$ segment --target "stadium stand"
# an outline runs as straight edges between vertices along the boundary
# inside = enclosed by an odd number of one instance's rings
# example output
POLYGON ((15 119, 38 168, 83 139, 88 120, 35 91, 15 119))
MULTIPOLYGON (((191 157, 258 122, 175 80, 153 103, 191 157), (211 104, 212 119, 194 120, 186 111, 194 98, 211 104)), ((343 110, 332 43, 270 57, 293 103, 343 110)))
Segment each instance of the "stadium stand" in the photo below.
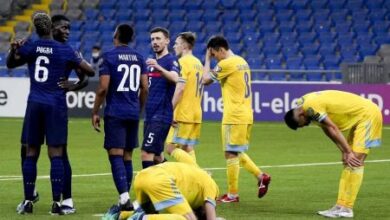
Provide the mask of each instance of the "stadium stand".
MULTIPOLYGON (((282 73, 254 76, 253 79, 282 80, 341 80, 341 74, 309 73, 313 70, 340 70, 340 64, 344 62, 362 62, 366 56, 374 56, 382 44, 390 44, 390 35, 389 31, 390 23, 390 0, 257 0, 200 0, 154 1, 86 0, 43 0, 38 3, 32 4, 19 15, 15 16, 0 27, 0 41, 2 45, 7 44, 13 38, 25 37, 27 31, 31 31, 31 21, 30 17, 35 10, 42 10, 56 14, 61 13, 72 19, 72 31, 69 43, 77 47, 86 57, 90 56, 92 46, 98 43, 106 50, 112 42, 111 32, 117 23, 126 22, 133 24, 136 30, 136 39, 134 46, 143 51, 145 56, 150 56, 149 36, 148 32, 151 28, 159 25, 167 27, 173 33, 172 40, 180 31, 194 31, 199 35, 198 46, 194 51, 196 56, 203 58, 205 50, 203 46, 208 37, 217 33, 224 34, 230 41, 235 52, 240 54, 247 59, 253 69, 306 70, 307 73, 282 73)), ((0 53, 5 53, 8 48, 1 46, 0 53)))

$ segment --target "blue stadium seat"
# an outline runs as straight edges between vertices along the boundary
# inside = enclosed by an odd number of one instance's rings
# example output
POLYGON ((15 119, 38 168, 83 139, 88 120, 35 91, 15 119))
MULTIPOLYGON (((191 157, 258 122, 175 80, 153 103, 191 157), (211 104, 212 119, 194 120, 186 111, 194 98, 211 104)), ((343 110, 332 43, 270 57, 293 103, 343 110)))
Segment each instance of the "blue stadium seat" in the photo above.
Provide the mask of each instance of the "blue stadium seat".
POLYGON ((243 45, 240 43, 230 43, 229 46, 232 50, 233 52, 237 54, 241 54, 243 51, 243 45))
POLYGON ((386 16, 388 12, 387 9, 372 9, 370 12, 369 17, 373 24, 377 23, 375 22, 384 21, 386 18, 386 16))
POLYGON ((305 44, 300 50, 302 54, 306 57, 316 56, 318 54, 319 48, 319 44, 315 43, 311 43, 313 44, 305 44))
POLYGON ((88 8, 86 9, 85 10, 85 16, 87 20, 92 20, 92 21, 97 19, 98 15, 99 15, 99 11, 96 9, 88 8))
POLYGON ((212 21, 216 21, 218 19, 219 15, 219 11, 215 10, 205 10, 204 15, 203 13, 203 18, 202 18, 205 23, 212 21))
POLYGON ((323 33, 319 35, 318 34, 318 39, 321 44, 326 44, 335 42, 335 38, 337 37, 337 33, 335 32, 325 32, 323 33))
POLYGON ((308 2, 310 1, 307 0, 295 0, 291 2, 290 7, 295 10, 297 11, 303 9, 304 9, 308 6, 308 2))
POLYGON ((239 3, 236 3, 235 7, 239 9, 240 9, 240 11, 252 9, 255 3, 255 0, 240 0, 239 3))
POLYGON ((100 0, 99 6, 100 10, 109 9, 114 9, 116 5, 117 2, 116 1, 104 0, 100 0))
POLYGON ((298 40, 301 45, 305 45, 305 44, 314 42, 316 38, 316 33, 314 32, 301 32, 298 37, 298 40))
POLYGON ((371 0, 369 1, 365 1, 365 4, 367 8, 371 10, 374 9, 381 9, 383 6, 383 2, 385 1, 381 0, 371 0))
POLYGON ((367 20, 368 14, 368 10, 355 10, 357 11, 352 11, 352 20, 355 22, 353 23, 359 22, 357 23, 362 22, 363 22, 367 20))
POLYGON ((346 2, 346 0, 339 0, 333 1, 335 0, 330 0, 328 3, 328 7, 332 10, 339 9, 343 9, 346 2))
POLYGON ((280 51, 281 45, 278 43, 276 44, 268 45, 270 44, 265 44, 263 48, 263 52, 265 57, 272 57, 280 54, 280 51))
POLYGON ((185 6, 184 6, 188 12, 189 9, 190 10, 197 10, 202 9, 202 6, 203 0, 191 0, 193 1, 189 1, 185 2, 185 6))
POLYGON ((319 22, 327 21, 329 20, 330 10, 328 9, 321 9, 317 10, 315 13, 314 12, 312 16, 317 24, 319 22))
POLYGON ((282 45, 291 45, 296 44, 297 40, 297 38, 298 34, 296 32, 292 32, 290 33, 282 33, 280 38, 279 41, 282 45))
POLYGON ((257 32, 258 32, 258 26, 257 21, 256 23, 253 19, 252 21, 246 21, 241 24, 241 28, 242 32, 246 33, 257 32))
MULTIPOLYGON (((151 13, 148 17, 149 19, 150 21, 150 17, 153 22, 162 21, 166 21, 169 13, 169 10, 167 9, 162 9, 158 10, 158 13, 151 13)), ((148 20, 148 19, 144 19, 143 21, 148 20)))
POLYGON ((149 20, 149 18, 151 15, 151 10, 149 9, 143 9, 145 10, 135 11, 134 18, 137 22, 139 20, 146 21, 144 20, 149 20))
POLYGON ((257 14, 257 11, 250 9, 243 9, 239 12, 242 12, 239 15, 239 16, 242 22, 242 26, 243 25, 247 22, 251 22, 254 21, 257 14))
POLYGON ((260 34, 259 32, 246 32, 246 34, 244 34, 243 39, 243 43, 247 46, 245 47, 249 48, 258 43, 259 40, 261 35, 260 34))
POLYGON ((264 61, 265 65, 267 69, 281 69, 282 63, 282 57, 279 55, 273 55, 275 56, 270 56, 265 58, 264 61))
POLYGON ((289 22, 284 22, 279 25, 279 32, 283 33, 284 32, 293 32, 293 31, 295 27, 295 22, 291 21, 289 22))
POLYGON ((195 32, 197 33, 202 32, 202 27, 203 29, 204 24, 203 22, 198 20, 199 21, 189 21, 187 24, 187 29, 190 31, 195 32))
POLYGON ((222 26, 222 23, 219 21, 208 21, 210 22, 205 22, 205 27, 206 31, 210 33, 214 33, 217 30, 221 30, 222 26))
POLYGON ((271 9, 273 5, 273 0, 264 0, 260 1, 255 1, 254 7, 258 10, 265 9, 271 9))
POLYGON ((317 33, 320 35, 324 33, 328 33, 331 32, 331 22, 329 21, 324 21, 322 22, 316 22, 314 26, 313 27, 313 28, 316 32, 317 33))
POLYGON ((72 34, 74 31, 78 31, 82 30, 84 23, 84 21, 80 20, 74 20, 76 21, 72 21, 71 26, 70 32, 71 30, 72 34))
POLYGON ((273 32, 271 33, 266 33, 264 34, 262 39, 265 45, 266 44, 274 44, 278 42, 280 37, 280 34, 277 32, 273 32))
POLYGON ((346 11, 340 10, 338 10, 332 13, 331 14, 331 18, 334 23, 340 23, 346 21, 348 14, 346 11))
POLYGON ((4 53, 0 53, 0 66, 5 66, 6 64, 6 54, 4 53))
POLYGON ((345 6, 347 8, 351 10, 354 10, 359 9, 363 7, 363 1, 361 0, 348 0, 345 6))
POLYGON ((375 55, 376 52, 378 48, 379 47, 375 44, 367 44, 365 45, 359 45, 359 52, 361 57, 367 56, 370 55, 375 55))
POLYGON ((223 8, 228 9, 233 9, 236 3, 236 0, 220 0, 220 2, 223 8))
POLYGON ((292 10, 286 9, 282 9, 278 11, 275 15, 276 20, 280 23, 292 20, 292 16, 294 15, 294 11, 292 10))
POLYGON ((258 11, 257 20, 259 23, 262 22, 272 21, 274 17, 274 12, 273 10, 265 9, 267 10, 262 9, 258 11))
POLYGON ((205 0, 202 5, 202 8, 205 9, 213 9, 213 10, 217 8, 218 8, 219 4, 219 1, 209 1, 205 0))
POLYGON ((334 28, 335 31, 340 35, 345 34, 343 33, 347 33, 351 31, 351 24, 350 24, 346 22, 340 22, 339 24, 338 22, 334 28))
POLYGON ((360 60, 359 56, 358 56, 351 54, 346 54, 344 55, 343 53, 342 58, 343 56, 342 63, 355 63, 360 61, 360 60))
POLYGON ((390 37, 389 33, 378 33, 374 40, 377 45, 388 44, 390 44, 390 37))
MULTIPOLYGON (((323 62, 324 64, 324 68, 327 70, 340 70, 340 60, 341 60, 339 56, 332 56, 334 57, 329 57, 325 58, 323 62)), ((337 80, 341 80, 341 76, 342 77, 340 73, 327 73, 325 76, 326 80, 328 81, 337 80)))
POLYGON ((231 31, 227 30, 228 31, 224 31, 224 35, 228 40, 229 42, 234 43, 241 43, 242 38, 242 34, 239 32, 235 31, 231 31))
POLYGON ((24 68, 15 68, 17 69, 12 69, 10 73, 11 76, 16 77, 27 77, 27 70, 24 68))
POLYGON ((69 37, 69 39, 67 40, 80 41, 81 39, 81 37, 83 33, 80 31, 71 31, 69 37))
POLYGON ((370 26, 371 25, 369 21, 361 21, 359 22, 355 22, 355 23, 352 28, 355 32, 356 33, 360 34, 361 33, 365 33, 369 32, 370 26))
POLYGON ((259 24, 259 28, 260 32, 265 33, 273 33, 277 25, 278 24, 274 21, 267 21, 259 24))
MULTIPOLYGON (((303 70, 304 68, 304 66, 302 64, 302 59, 304 59, 300 56, 293 56, 295 57, 291 57, 286 60, 286 68, 290 70, 303 70)), ((301 72, 296 72, 288 74, 290 75, 290 80, 295 81, 300 81, 305 80, 304 74, 301 72)))
POLYGON ((312 9, 316 11, 319 9, 325 9, 328 3, 328 0, 312 0, 314 1, 310 1, 309 4, 312 9))
POLYGON ((131 10, 132 8, 133 2, 135 1, 129 0, 127 1, 121 1, 121 2, 116 4, 116 9, 118 10, 122 9, 126 9, 131 10))
POLYGON ((336 52, 336 50, 338 46, 336 43, 331 43, 333 44, 323 44, 321 47, 320 45, 319 51, 319 55, 320 53, 321 57, 327 57, 335 54, 336 52))
POLYGON ((150 31, 151 30, 152 22, 148 21, 137 21, 135 24, 134 29, 135 27, 135 32, 137 32, 137 33, 141 31, 144 32, 150 31))
POLYGON ((131 20, 131 14, 129 12, 123 11, 117 11, 116 15, 116 19, 119 21, 122 21, 131 20))
POLYGON ((313 26, 313 22, 309 20, 307 21, 300 21, 296 26, 296 31, 299 32, 309 32, 311 31, 313 26))
POLYGON ((99 28, 100 31, 103 32, 105 31, 110 32, 112 33, 115 29, 116 25, 116 22, 114 21, 104 21, 100 23, 99 28))
MULTIPOLYGON (((308 57, 303 60, 304 65, 306 70, 321 70, 322 68, 320 65, 319 60, 318 58, 314 56, 315 57, 308 57)), ((307 81, 323 81, 323 73, 313 72, 308 72, 307 74, 306 72, 306 77, 307 81)))
POLYGON ((151 2, 149 6, 149 8, 156 12, 162 9, 167 9, 167 5, 168 1, 167 0, 163 0, 159 1, 157 0, 155 0, 151 2))
POLYGON ((255 69, 259 69, 261 68, 261 64, 262 60, 258 57, 249 57, 247 60, 247 61, 249 65, 252 70, 255 69))
POLYGON ((169 29, 172 32, 182 32, 186 31, 186 27, 187 23, 186 21, 173 21, 170 26, 169 29))
POLYGON ((99 27, 100 22, 95 20, 96 21, 92 21, 86 22, 88 23, 84 26, 84 30, 87 32, 90 31, 94 31, 98 30, 98 25, 99 27))
POLYGON ((388 33, 390 25, 389 21, 379 21, 375 22, 372 26, 372 32, 376 34, 381 33, 388 33))
POLYGON ((282 47, 281 52, 284 58, 287 59, 290 57, 296 56, 299 55, 299 48, 298 44, 290 44, 292 45, 284 46, 282 47))
POLYGON ((303 9, 296 11, 295 15, 296 21, 309 21, 312 13, 312 10, 310 9, 303 9))
POLYGON ((279 10, 288 9, 291 2, 291 0, 277 0, 279 1, 274 1, 274 5, 275 9, 279 11, 279 10))
POLYGON ((237 10, 223 10, 225 11, 221 14, 220 19, 224 21, 230 21, 228 22, 236 21, 239 14, 239 11, 237 10))
POLYGON ((148 8, 149 6, 149 1, 134 1, 132 5, 133 9, 139 10, 141 11, 148 8))
POLYGON ((192 10, 187 13, 187 17, 188 21, 200 21, 203 15, 203 10, 192 10))
POLYGON ((187 11, 183 10, 177 9, 179 10, 171 10, 168 15, 171 22, 176 21, 182 21, 186 19, 186 12, 187 11))
POLYGON ((9 77, 10 76, 9 73, 8 69, 4 68, 0 68, 0 77, 9 77))
POLYGON ((167 9, 174 10, 183 10, 184 6, 183 8, 185 1, 186 0, 176 0, 174 1, 168 1, 167 7, 169 8, 167 9))

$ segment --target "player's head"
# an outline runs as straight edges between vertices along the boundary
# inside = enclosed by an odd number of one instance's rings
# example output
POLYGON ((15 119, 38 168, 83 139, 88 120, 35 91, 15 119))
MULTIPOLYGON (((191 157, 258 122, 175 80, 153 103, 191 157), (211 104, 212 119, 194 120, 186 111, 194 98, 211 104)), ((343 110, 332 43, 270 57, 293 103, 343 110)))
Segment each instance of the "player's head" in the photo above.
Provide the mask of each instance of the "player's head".
POLYGON ((150 33, 151 42, 153 50, 156 54, 160 54, 164 52, 164 51, 168 51, 168 46, 170 42, 170 35, 168 30, 164 28, 160 27, 156 27, 151 30, 150 33))
POLYGON ((177 56, 182 56, 184 51, 191 51, 194 46, 196 38, 196 37, 195 33, 191 32, 183 32, 179 34, 175 41, 174 48, 175 52, 177 56))
POLYGON ((57 41, 61 42, 65 42, 68 40, 70 32, 70 21, 66 16, 62 15, 55 15, 51 17, 52 26, 52 30, 53 38, 57 41))
POLYGON ((129 25, 127 24, 121 24, 117 26, 115 31, 114 34, 114 44, 116 45, 125 44, 127 45, 132 41, 134 32, 133 28, 129 25))
POLYGON ((297 128, 300 128, 306 126, 310 124, 310 120, 306 115, 302 107, 299 107, 292 109, 287 112, 284 117, 285 122, 289 128, 294 129, 292 130, 297 130, 297 128))
POLYGON ((51 34, 51 29, 52 25, 50 17, 45 13, 38 12, 40 13, 36 13, 33 17, 33 23, 37 33, 39 37, 50 36, 51 34))
POLYGON ((207 44, 207 48, 210 52, 211 53, 210 55, 219 61, 225 58, 226 58, 227 54, 229 50, 229 46, 228 42, 223 36, 217 35, 216 36, 212 36, 209 40, 207 44))

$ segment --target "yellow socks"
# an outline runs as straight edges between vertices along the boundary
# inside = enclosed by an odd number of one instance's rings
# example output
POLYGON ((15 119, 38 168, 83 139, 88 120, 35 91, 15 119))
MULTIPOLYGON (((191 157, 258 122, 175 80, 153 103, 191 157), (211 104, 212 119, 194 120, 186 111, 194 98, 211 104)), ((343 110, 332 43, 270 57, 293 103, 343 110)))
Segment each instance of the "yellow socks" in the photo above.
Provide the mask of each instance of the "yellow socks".
POLYGON ((151 215, 147 215, 145 216, 147 220, 185 220, 187 219, 183 216, 178 214, 155 214, 151 215))
POLYGON ((239 161, 241 166, 245 168, 248 172, 252 173, 256 178, 262 173, 261 171, 251 159, 246 153, 240 153, 239 156, 239 161))
POLYGON ((192 158, 195 163, 197 162, 196 157, 195 151, 193 150, 189 151, 191 152, 187 152, 192 158))
POLYGON ((346 207, 347 183, 350 175, 351 169, 350 167, 345 167, 342 172, 339 184, 338 198, 336 204, 342 206, 346 207))
POLYGON ((346 167, 342 172, 341 178, 340 180, 338 197, 337 201, 337 205, 343 206, 349 208, 353 208, 357 195, 360 189, 361 184, 363 179, 364 170, 364 166, 354 168, 346 167))
POLYGON ((198 167, 197 163, 196 162, 191 155, 186 152, 183 150, 179 148, 176 148, 176 149, 172 151, 171 155, 176 161, 185 163, 197 166, 198 167))
POLYGON ((237 157, 235 158, 231 158, 226 160, 227 164, 227 171, 228 189, 228 193, 233 195, 238 194, 238 183, 239 171, 240 167, 239 166, 239 158, 237 157))
POLYGON ((349 187, 348 185, 349 190, 349 194, 347 194, 346 207, 351 208, 353 208, 354 204, 362 183, 364 171, 364 166, 360 166, 362 167, 357 167, 352 169, 350 173, 349 180, 349 187))

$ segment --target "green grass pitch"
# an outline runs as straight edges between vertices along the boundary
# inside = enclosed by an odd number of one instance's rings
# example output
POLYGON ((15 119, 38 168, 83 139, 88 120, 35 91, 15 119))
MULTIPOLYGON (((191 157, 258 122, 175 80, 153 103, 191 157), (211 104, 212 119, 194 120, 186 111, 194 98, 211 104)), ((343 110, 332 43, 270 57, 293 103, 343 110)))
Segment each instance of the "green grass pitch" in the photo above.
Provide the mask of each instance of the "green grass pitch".
MULTIPOLYGON (((256 180, 241 168, 239 187, 240 191, 240 202, 233 204, 222 204, 217 207, 217 214, 229 220, 272 219, 324 219, 314 213, 319 210, 330 208, 334 204, 337 194, 339 177, 341 173, 342 165, 329 162, 340 162, 341 156, 336 148, 315 125, 295 133, 280 123, 256 123, 252 129, 251 145, 248 153, 257 164, 265 171, 272 175, 272 180, 268 194, 262 199, 256 198, 256 180)), ((110 172, 109 162, 105 151, 102 147, 104 134, 95 132, 91 127, 89 119, 71 119, 69 123, 69 154, 73 171, 73 196, 77 210, 77 214, 61 217, 48 215, 51 205, 51 186, 48 178, 49 172, 49 161, 47 157, 47 147, 42 147, 40 159, 38 165, 38 174, 41 178, 37 179, 37 187, 40 194, 40 200, 34 207, 34 214, 29 216, 18 216, 15 211, 16 205, 23 199, 20 162, 20 135, 22 119, 0 118, 0 219, 99 219, 95 214, 101 214, 117 201, 117 195, 110 172)), ((376 162, 366 162, 365 174, 363 184, 355 206, 355 219, 390 219, 390 126, 385 126, 383 130, 383 143, 382 147, 372 150, 367 160, 376 162)), ((220 122, 205 122, 202 127, 201 142, 196 151, 199 164, 205 168, 221 168, 212 170, 213 177, 220 187, 221 194, 226 191, 226 173, 220 138, 220 122)), ((133 158, 135 170, 140 170, 139 150, 135 150, 133 158)))

